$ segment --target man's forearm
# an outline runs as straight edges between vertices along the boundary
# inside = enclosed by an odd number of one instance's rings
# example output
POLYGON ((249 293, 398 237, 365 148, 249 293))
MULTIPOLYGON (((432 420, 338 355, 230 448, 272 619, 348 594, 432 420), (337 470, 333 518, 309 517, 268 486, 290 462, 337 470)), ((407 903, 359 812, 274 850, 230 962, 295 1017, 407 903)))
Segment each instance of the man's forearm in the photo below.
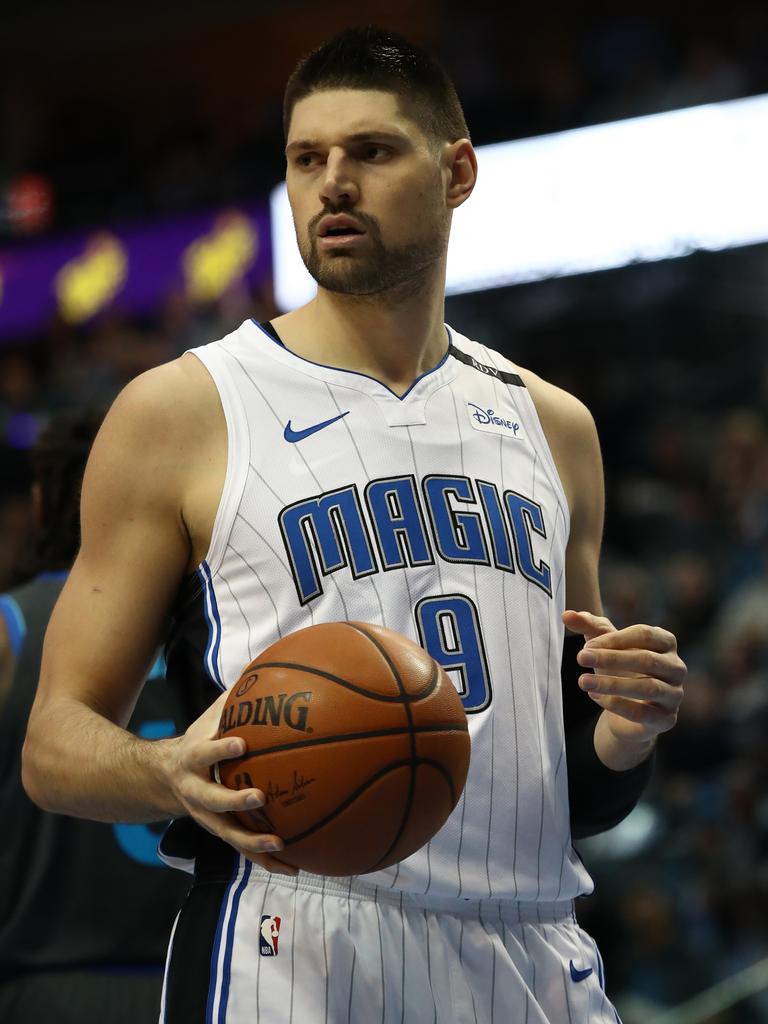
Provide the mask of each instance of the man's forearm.
POLYGON ((45 810, 107 822, 146 822, 166 819, 186 813, 169 784, 168 767, 177 739, 149 741, 133 735, 78 701, 62 699, 31 716, 22 757, 22 775, 24 787, 31 799, 45 810))

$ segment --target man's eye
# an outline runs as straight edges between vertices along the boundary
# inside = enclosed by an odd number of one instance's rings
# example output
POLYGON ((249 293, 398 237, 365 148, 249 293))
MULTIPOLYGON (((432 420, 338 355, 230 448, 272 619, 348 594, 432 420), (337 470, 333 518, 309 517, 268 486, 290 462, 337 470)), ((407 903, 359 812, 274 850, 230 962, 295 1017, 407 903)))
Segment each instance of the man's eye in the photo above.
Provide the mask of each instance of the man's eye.
POLYGON ((298 156, 296 160, 297 165, 301 167, 307 167, 311 166, 315 158, 314 154, 308 153, 303 153, 298 156))
POLYGON ((379 159, 383 158, 387 155, 388 151, 385 147, 378 145, 372 145, 365 146, 364 154, 367 159, 379 159))

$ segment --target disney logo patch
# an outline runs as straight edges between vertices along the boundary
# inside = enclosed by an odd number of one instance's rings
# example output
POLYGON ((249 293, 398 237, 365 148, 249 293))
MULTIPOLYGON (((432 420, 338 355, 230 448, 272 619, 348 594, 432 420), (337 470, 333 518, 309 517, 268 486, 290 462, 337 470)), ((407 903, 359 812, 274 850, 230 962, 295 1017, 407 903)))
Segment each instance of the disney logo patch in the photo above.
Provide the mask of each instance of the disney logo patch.
POLYGON ((472 402, 467 402, 468 409, 471 426, 476 429, 483 432, 488 432, 519 439, 524 436, 521 424, 514 409, 506 410, 502 415, 492 408, 484 408, 472 402))

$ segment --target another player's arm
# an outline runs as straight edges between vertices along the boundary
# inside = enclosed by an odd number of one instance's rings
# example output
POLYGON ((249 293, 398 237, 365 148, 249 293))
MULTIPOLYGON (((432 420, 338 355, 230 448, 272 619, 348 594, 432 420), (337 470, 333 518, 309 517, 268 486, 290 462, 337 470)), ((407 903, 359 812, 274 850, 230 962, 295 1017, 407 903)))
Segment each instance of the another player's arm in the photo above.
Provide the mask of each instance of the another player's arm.
POLYGON ((663 628, 637 624, 618 630, 602 614, 598 572, 604 513, 603 471, 598 438, 593 419, 584 405, 572 396, 526 372, 526 380, 538 408, 571 508, 571 529, 566 559, 566 600, 570 609, 563 614, 567 629, 585 636, 586 644, 578 656, 579 665, 586 670, 579 678, 579 685, 602 710, 594 732, 594 748, 602 764, 616 772, 626 772, 649 758, 658 734, 674 727, 682 697, 686 668, 677 653, 675 636, 663 628))
POLYGON ((213 416, 224 416, 200 375, 205 373, 201 365, 189 366, 189 357, 145 373, 125 389, 110 411, 95 442, 84 478, 81 506, 82 547, 51 618, 44 645, 41 675, 23 752, 23 782, 32 799, 47 810, 107 821, 152 821, 186 814, 251 857, 264 851, 276 838, 246 832, 227 812, 262 803, 264 796, 256 791, 233 792, 209 780, 210 764, 242 751, 242 740, 214 740, 224 694, 179 738, 149 741, 131 734, 125 728, 166 625, 172 603, 190 559, 191 542, 183 514, 188 489, 205 458, 206 430, 213 416))

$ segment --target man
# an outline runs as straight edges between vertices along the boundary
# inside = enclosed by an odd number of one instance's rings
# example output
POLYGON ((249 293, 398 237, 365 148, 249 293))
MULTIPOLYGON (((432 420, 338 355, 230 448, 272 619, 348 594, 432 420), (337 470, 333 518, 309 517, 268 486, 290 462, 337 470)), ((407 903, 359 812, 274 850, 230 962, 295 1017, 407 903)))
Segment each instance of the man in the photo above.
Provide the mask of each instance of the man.
MULTIPOLYGON (((45 629, 79 545, 79 503, 82 478, 89 451, 104 413, 80 411, 59 414, 42 434, 31 453, 33 476, 32 498, 37 540, 36 573, 28 582, 0 596, 0 702, 0 819, 6 824, 0 854, 0 1020, 7 1024, 48 1020, 63 1024, 94 1024, 108 1019, 113 1024, 141 1024, 156 1019, 167 935, 184 892, 183 877, 165 868, 156 856, 157 837, 145 825, 111 826, 47 813, 34 806, 22 790, 20 756, 28 716, 35 695, 45 629)), ((160 671, 155 671, 140 698, 129 727, 142 735, 174 735, 175 704, 160 671)), ((57 770, 66 774, 66 761, 57 770)))
POLYGON ((572 901, 592 884, 570 842, 566 749, 574 820, 585 832, 621 819, 641 791, 656 736, 674 724, 685 670, 671 633, 639 624, 617 631, 601 613, 597 568, 604 506, 600 455, 593 420, 577 400, 443 325, 446 250, 452 214, 472 193, 477 165, 456 93, 441 68, 404 40, 365 28, 343 33, 300 64, 285 90, 287 181, 301 254, 319 286, 314 301, 265 325, 246 322, 230 336, 138 378, 117 400, 95 444, 83 491, 83 549, 54 615, 25 753, 25 782, 34 799, 57 810, 112 820, 178 816, 164 843, 168 859, 195 859, 196 881, 174 929, 163 1008, 166 1021, 528 1021, 614 1021, 594 944, 575 924, 572 901), (243 750, 241 740, 215 739, 223 693, 177 738, 147 744, 122 731, 152 651, 170 622, 169 672, 181 672, 201 711, 267 643, 307 624, 336 619, 372 620, 416 638, 454 674, 469 718, 474 752, 465 793, 447 824, 425 848, 392 869, 342 881, 294 872, 276 859, 281 837, 247 833, 227 812, 263 804, 262 790, 229 791, 210 781, 210 766, 243 750), (570 690, 589 691, 597 715, 571 715, 564 731, 559 677, 562 656, 570 690), (563 652, 563 623, 588 641, 577 662, 563 652), (54 766, 66 757, 71 769, 63 779, 54 766), (265 921, 273 941, 260 944, 265 921))

